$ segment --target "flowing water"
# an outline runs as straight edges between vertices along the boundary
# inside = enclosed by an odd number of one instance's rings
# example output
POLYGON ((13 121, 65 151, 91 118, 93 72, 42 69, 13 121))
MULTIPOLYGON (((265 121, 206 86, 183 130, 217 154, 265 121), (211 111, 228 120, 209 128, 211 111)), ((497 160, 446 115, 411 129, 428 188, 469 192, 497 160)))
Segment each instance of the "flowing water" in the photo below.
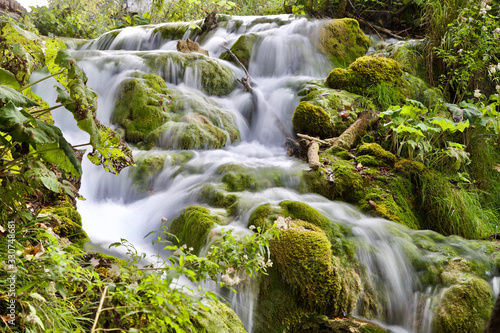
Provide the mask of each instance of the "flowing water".
MULTIPOLYGON (((175 52, 176 41, 162 38, 156 26, 125 28, 118 33, 113 32, 72 51, 89 78, 88 84, 99 94, 98 118, 109 126, 119 84, 138 70, 163 76, 168 86, 176 88, 187 99, 197 99, 219 105, 234 117, 241 134, 241 142, 216 150, 191 150, 191 158, 182 165, 173 162, 173 156, 184 152, 175 149, 165 135, 159 143, 159 147, 149 151, 134 150, 135 159, 145 155, 156 154, 165 158, 165 165, 162 171, 152 179, 149 193, 139 191, 131 178, 130 168, 124 169, 118 177, 108 174, 102 169, 84 161, 84 175, 80 192, 87 200, 78 202, 78 209, 82 216, 84 228, 95 246, 104 249, 111 243, 123 238, 129 240, 141 251, 154 253, 150 238, 143 238, 148 232, 159 229, 162 217, 172 220, 187 206, 202 203, 201 194, 204 184, 222 184, 222 175, 218 171, 221 166, 237 164, 265 180, 279 175, 279 188, 271 180, 253 191, 241 191, 236 214, 231 219, 231 226, 247 231, 246 226, 251 212, 262 203, 278 203, 283 200, 294 200, 304 202, 317 209, 327 217, 351 227, 356 243, 358 260, 365 265, 373 284, 387 298, 378 322, 397 332, 431 332, 432 311, 442 291, 440 286, 422 282, 414 262, 442 262, 446 256, 442 251, 421 250, 423 243, 432 243, 437 248, 452 250, 469 260, 481 262, 484 266, 484 276, 489 279, 496 295, 500 289, 494 266, 481 251, 472 249, 471 243, 458 238, 445 238, 428 231, 411 231, 391 222, 365 216, 348 204, 330 201, 316 194, 302 193, 300 175, 307 166, 304 162, 288 157, 284 148, 287 132, 292 133, 291 117, 299 99, 297 91, 303 82, 325 78, 331 69, 327 59, 316 49, 318 30, 322 22, 284 16, 264 17, 233 17, 199 42, 216 59, 223 51, 221 44, 232 45, 242 33, 252 33, 258 35, 248 67, 254 86, 253 96, 239 87, 227 97, 223 98, 205 96, 200 90, 201 75, 195 70, 188 70, 181 64, 172 62, 160 67, 151 67, 146 64, 143 54, 155 56, 175 52)), ((256 301, 256 286, 248 286, 238 294, 229 297, 233 307, 250 333, 253 325, 253 307, 256 301)), ((68 113, 60 112, 55 115, 58 125, 62 127, 73 144, 88 142, 88 138, 77 131, 68 113)), ((244 76, 243 71, 228 62, 219 61, 238 77, 244 76)), ((194 32, 188 29, 179 38, 195 37, 194 32)), ((56 99, 45 94, 45 99, 56 99)))

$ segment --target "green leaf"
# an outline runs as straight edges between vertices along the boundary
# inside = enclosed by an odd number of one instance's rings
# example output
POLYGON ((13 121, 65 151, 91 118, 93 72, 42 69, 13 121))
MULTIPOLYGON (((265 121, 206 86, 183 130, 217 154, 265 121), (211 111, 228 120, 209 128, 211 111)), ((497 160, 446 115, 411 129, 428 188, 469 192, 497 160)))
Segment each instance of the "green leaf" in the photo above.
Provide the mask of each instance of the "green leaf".
POLYGON ((21 88, 21 87, 14 74, 9 71, 2 68, 0 68, 0 83, 1 81, 3 85, 5 85, 9 86, 15 89, 17 89, 21 88))
POLYGON ((5 104, 12 102, 15 106, 20 107, 29 107, 38 106, 40 105, 23 95, 23 94, 8 86, 1 84, 0 87, 0 100, 5 104))
POLYGON ((47 302, 45 298, 39 294, 34 292, 33 292, 29 294, 30 297, 34 299, 39 300, 43 302, 47 302))
POLYGON ((64 283, 60 282, 56 282, 55 285, 56 289, 59 293, 63 299, 65 299, 67 294, 66 287, 65 289, 64 283))

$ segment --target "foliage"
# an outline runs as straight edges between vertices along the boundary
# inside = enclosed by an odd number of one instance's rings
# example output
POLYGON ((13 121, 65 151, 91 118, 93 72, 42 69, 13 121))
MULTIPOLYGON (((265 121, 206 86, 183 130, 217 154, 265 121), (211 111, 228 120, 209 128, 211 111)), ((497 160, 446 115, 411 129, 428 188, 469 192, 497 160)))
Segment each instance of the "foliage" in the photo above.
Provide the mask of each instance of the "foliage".
POLYGON ((108 31, 126 25, 146 24, 149 23, 149 16, 140 17, 136 15, 131 17, 126 15, 121 6, 121 1, 115 0, 49 0, 48 7, 43 6, 39 7, 32 7, 32 11, 30 15, 36 27, 41 34, 49 36, 71 37, 78 38, 95 38, 108 31))
MULTIPOLYGON (((493 13, 497 12, 489 4, 491 0, 483 0, 479 2, 471 2, 457 13, 457 17, 449 24, 446 31, 443 35, 440 44, 435 47, 436 56, 444 61, 445 67, 444 72, 440 79, 445 91, 450 91, 454 97, 454 102, 460 102, 474 91, 474 97, 478 98, 480 94, 479 89, 492 91, 493 86, 500 83, 500 46, 497 41, 500 36, 500 23, 493 13)), ((492 5, 498 9, 497 5, 492 5)))

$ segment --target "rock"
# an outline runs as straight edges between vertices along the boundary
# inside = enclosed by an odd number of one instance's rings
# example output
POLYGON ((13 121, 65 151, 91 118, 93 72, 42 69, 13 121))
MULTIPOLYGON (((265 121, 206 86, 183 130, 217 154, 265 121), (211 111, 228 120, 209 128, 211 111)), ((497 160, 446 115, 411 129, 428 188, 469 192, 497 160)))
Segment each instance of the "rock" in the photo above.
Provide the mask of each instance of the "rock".
POLYGON ((198 333, 244 333, 248 332, 244 328, 243 324, 234 311, 221 302, 210 302, 206 305, 209 307, 209 311, 199 311, 195 314, 191 315, 190 318, 198 333))
POLYGON ((391 58, 397 61, 400 65, 402 70, 427 82, 427 77, 425 65, 425 61, 423 56, 426 42, 423 38, 422 39, 414 40, 399 41, 385 45, 374 53, 375 56, 391 58))
POLYGON ((136 166, 130 168, 129 174, 135 187, 141 192, 145 192, 149 190, 153 190, 152 183, 154 179, 163 169, 167 155, 167 154, 156 152, 153 153, 140 155, 135 157, 136 166))
POLYGON ((341 19, 334 19, 324 24, 320 31, 319 36, 320 49, 327 55, 336 67, 346 67, 359 57, 364 56, 371 44, 369 38, 360 30, 358 21, 348 18, 341 19))
POLYGON ((204 245, 207 243, 210 230, 218 224, 225 224, 219 216, 212 215, 207 208, 199 206, 189 206, 183 210, 179 216, 170 222, 168 231, 178 238, 168 238, 176 245, 181 246, 185 244, 189 247, 193 248, 193 253, 198 254, 204 245))
MULTIPOLYGON (((248 71, 253 47, 258 37, 256 34, 250 33, 252 34, 245 34, 239 37, 237 41, 232 45, 230 49, 233 53, 241 62, 248 71)), ((220 57, 221 59, 232 62, 237 65, 238 65, 234 59, 228 52, 223 52, 220 57)))
POLYGON ((382 148, 379 144, 375 143, 369 143, 360 145, 357 149, 358 156, 356 160, 364 166, 374 166, 378 167, 383 166, 393 166, 397 162, 397 158, 390 152, 382 148), (371 159, 366 157, 373 157, 371 159))
POLYGON ((63 202, 53 207, 43 208, 40 212, 40 214, 48 216, 54 232, 61 238, 68 238, 74 245, 83 249, 84 245, 89 239, 85 231, 83 230, 81 217, 74 205, 68 202, 63 202))
POLYGON ((323 109, 308 102, 300 102, 294 112, 292 119, 293 126, 295 131, 302 134, 306 134, 314 137, 318 137, 322 139, 331 137, 333 134, 330 117, 323 109))
POLYGON ((182 92, 174 89, 168 89, 163 79, 155 75, 138 72, 134 77, 124 80, 119 88, 117 102, 111 118, 112 122, 122 127, 125 138, 128 142, 140 144, 142 148, 148 149, 159 144, 162 148, 188 149, 222 148, 227 142, 236 142, 239 138, 239 134, 234 117, 229 111, 222 109, 216 103, 200 93, 191 91, 182 92))
POLYGON ((208 57, 209 55, 208 51, 204 49, 201 48, 199 43, 193 41, 188 38, 187 40, 179 40, 177 44, 177 51, 184 53, 189 53, 196 52, 204 55, 208 57))
POLYGON ((215 59, 201 55, 195 52, 191 53, 169 52, 156 53, 138 53, 138 55, 144 59, 145 63, 153 72, 157 72, 160 75, 168 82, 176 83, 185 77, 185 73, 188 69, 195 75, 194 80, 199 82, 201 90, 209 95, 225 96, 232 92, 236 87, 237 82, 234 73, 215 59))
POLYGON ((433 328, 433 332, 439 333, 464 332, 478 333, 482 332, 489 318, 493 305, 492 299, 493 295, 492 291, 489 285, 485 280, 473 275, 469 271, 470 269, 465 261, 461 260, 459 261, 451 261, 445 270, 441 275, 443 282, 448 288, 444 289, 440 296, 439 301, 435 308, 435 312, 432 324, 433 328))

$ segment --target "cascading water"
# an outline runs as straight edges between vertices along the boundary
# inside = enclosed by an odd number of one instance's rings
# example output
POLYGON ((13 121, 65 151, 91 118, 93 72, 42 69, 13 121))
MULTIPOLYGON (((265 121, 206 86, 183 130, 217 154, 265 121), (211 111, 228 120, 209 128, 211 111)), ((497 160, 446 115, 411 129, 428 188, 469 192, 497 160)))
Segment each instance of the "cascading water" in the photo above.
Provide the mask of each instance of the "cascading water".
MULTIPOLYGON (((284 16, 262 18, 256 17, 240 17, 226 18, 220 26, 200 40, 202 48, 207 49, 212 57, 217 58, 224 50, 220 44, 232 45, 243 33, 257 35, 248 67, 255 92, 251 94, 238 87, 227 97, 208 96, 202 92, 202 75, 199 70, 173 58, 152 66, 150 60, 156 57, 175 55, 176 39, 194 38, 196 34, 184 24, 166 24, 155 26, 129 28, 111 32, 72 51, 89 78, 88 84, 99 94, 98 118, 108 126, 116 102, 118 87, 126 79, 141 71, 160 75, 188 101, 194 101, 204 105, 213 104, 234 118, 240 134, 241 142, 220 149, 183 151, 166 133, 159 138, 158 148, 148 151, 134 150, 134 158, 156 155, 165 160, 162 171, 150 179, 149 192, 139 191, 130 168, 126 169, 117 177, 109 174, 85 161, 81 193, 87 200, 78 202, 78 209, 82 216, 84 228, 95 246, 105 247, 123 237, 133 243, 139 251, 153 253, 149 238, 144 240, 144 235, 153 230, 158 230, 162 217, 173 220, 186 206, 200 204, 204 185, 222 183, 221 166, 238 165, 253 172, 259 184, 253 191, 241 191, 236 213, 231 217, 231 226, 245 230, 252 210, 264 203, 277 204, 284 200, 300 201, 308 204, 330 219, 343 224, 352 230, 352 237, 357 246, 357 259, 365 266, 372 283, 384 296, 384 308, 378 318, 379 322, 396 332, 431 332, 432 310, 442 290, 438 284, 421 284, 415 262, 439 262, 443 253, 422 250, 422 243, 433 242, 439 246, 453 249, 467 258, 481 263, 496 295, 499 289, 499 282, 494 267, 481 251, 472 249, 468 242, 457 238, 445 238, 432 232, 408 230, 392 222, 366 217, 347 204, 330 201, 319 195, 302 193, 300 175, 307 165, 287 155, 283 147, 287 134, 292 132, 292 113, 299 101, 297 91, 303 82, 325 78, 331 68, 328 61, 316 48, 317 32, 322 22, 284 16), (169 37, 161 34, 164 27, 175 28, 169 37), (179 156, 185 156, 185 162, 177 163, 179 156), (269 176, 278 173, 280 177, 269 176)), ((248 331, 252 331, 256 285, 231 300, 232 306, 244 323, 248 331)), ((74 144, 85 142, 85 138, 74 136, 67 118, 55 114, 57 121, 74 144)), ((245 76, 241 69, 224 61, 218 61, 239 77, 245 76)))

